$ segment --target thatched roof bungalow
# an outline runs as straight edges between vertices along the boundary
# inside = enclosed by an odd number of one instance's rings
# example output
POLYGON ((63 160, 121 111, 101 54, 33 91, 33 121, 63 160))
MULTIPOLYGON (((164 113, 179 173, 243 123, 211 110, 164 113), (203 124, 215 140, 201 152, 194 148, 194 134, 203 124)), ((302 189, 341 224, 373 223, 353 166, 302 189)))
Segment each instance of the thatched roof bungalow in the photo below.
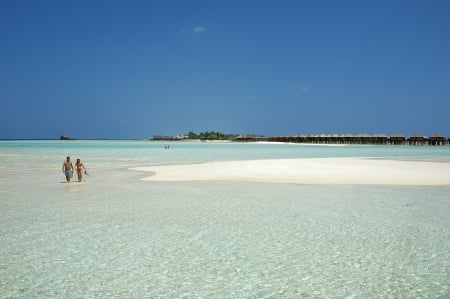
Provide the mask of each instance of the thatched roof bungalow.
POLYGON ((427 139, 429 139, 425 136, 424 136, 421 134, 416 133, 416 134, 411 135, 407 140, 410 145, 423 145, 427 143, 427 139))
POLYGON ((401 134, 394 134, 389 137, 390 144, 397 145, 401 145, 405 144, 406 140, 406 138, 401 134))
POLYGON ((372 137, 374 145, 375 144, 388 144, 389 142, 389 137, 384 134, 376 134, 372 137))
POLYGON ((428 142, 429 145, 444 145, 446 143, 446 139, 445 138, 442 134, 437 133, 430 135, 428 142))

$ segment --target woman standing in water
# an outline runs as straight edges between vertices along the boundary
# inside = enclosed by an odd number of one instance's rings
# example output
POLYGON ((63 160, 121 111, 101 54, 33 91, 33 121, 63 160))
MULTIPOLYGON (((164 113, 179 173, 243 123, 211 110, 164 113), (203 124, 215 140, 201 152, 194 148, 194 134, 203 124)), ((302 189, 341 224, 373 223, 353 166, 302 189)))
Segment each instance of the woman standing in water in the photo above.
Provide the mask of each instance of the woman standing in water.
POLYGON ((81 182, 82 178, 83 168, 86 173, 86 169, 85 167, 81 161, 80 159, 77 159, 75 166, 75 168, 77 172, 78 177, 78 181, 81 182))

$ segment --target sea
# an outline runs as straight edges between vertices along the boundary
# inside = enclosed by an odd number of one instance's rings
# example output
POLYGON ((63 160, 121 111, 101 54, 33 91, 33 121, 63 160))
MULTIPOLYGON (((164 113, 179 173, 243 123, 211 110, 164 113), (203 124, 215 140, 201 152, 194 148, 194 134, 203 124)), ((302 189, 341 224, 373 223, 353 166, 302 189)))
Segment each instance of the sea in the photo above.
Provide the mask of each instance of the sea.
POLYGON ((233 160, 338 157, 361 157, 429 161, 450 163, 450 146, 362 145, 337 146, 275 143, 197 142, 162 142, 143 140, 66 140, 14 140, 0 142, 0 298, 450 298, 450 181, 448 186, 318 185, 296 184, 241 183, 221 181, 195 182, 154 182, 141 180, 152 173, 135 171, 131 167, 233 160), (88 171, 80 183, 74 175, 72 184, 66 183, 61 167, 67 155, 74 161, 79 157, 88 171))

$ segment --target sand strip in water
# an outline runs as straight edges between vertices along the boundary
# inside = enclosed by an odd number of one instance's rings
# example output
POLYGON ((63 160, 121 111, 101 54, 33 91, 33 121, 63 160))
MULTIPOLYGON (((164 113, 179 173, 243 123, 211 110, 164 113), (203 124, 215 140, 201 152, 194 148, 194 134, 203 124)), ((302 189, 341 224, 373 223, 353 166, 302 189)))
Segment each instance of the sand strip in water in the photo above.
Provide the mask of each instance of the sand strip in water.
POLYGON ((376 185, 415 185, 419 186, 444 185, 450 185, 450 163, 440 162, 407 161, 361 158, 311 158, 309 159, 281 159, 259 160, 230 161, 210 162, 198 164, 189 164, 154 166, 131 168, 134 170, 152 172, 152 175, 143 179, 147 181, 171 182, 178 181, 232 181, 278 183, 311 184, 353 184, 376 185))

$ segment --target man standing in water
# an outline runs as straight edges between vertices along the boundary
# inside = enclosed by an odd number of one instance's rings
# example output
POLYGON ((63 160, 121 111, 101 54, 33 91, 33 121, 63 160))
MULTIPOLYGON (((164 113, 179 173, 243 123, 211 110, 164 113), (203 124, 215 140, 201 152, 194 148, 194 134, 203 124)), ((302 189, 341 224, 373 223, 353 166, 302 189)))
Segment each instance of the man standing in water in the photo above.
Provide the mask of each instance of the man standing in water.
POLYGON ((67 157, 65 162, 64 162, 62 166, 62 170, 66 177, 67 183, 69 183, 71 179, 73 172, 73 165, 71 161, 70 162, 70 157, 67 157))

